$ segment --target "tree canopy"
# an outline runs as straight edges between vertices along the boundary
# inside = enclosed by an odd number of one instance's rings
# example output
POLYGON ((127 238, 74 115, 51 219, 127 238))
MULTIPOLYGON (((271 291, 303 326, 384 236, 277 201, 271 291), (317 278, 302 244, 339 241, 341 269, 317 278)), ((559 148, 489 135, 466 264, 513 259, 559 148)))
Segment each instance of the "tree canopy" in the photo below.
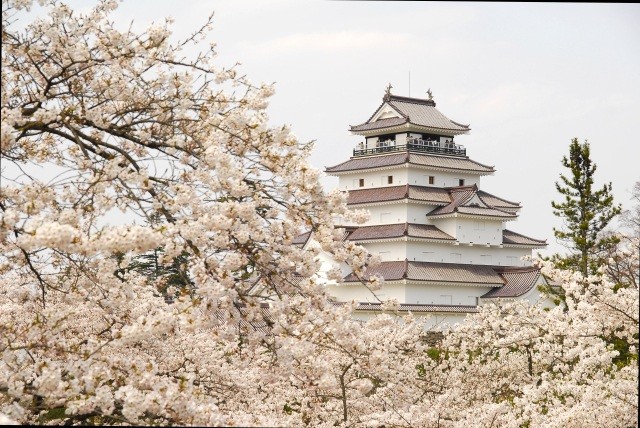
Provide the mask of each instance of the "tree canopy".
POLYGON ((563 157, 562 162, 563 166, 569 169, 570 176, 560 175, 560 182, 556 182, 556 189, 565 199, 561 202, 551 202, 555 215, 561 217, 565 224, 563 229, 554 229, 554 235, 572 252, 567 256, 556 256, 554 260, 558 267, 579 271, 585 276, 591 273, 596 273, 597 269, 602 263, 602 258, 608 249, 617 243, 618 238, 614 235, 603 234, 604 230, 613 218, 621 212, 621 207, 614 204, 611 183, 606 184, 600 189, 594 189, 594 177, 596 170, 596 166, 590 158, 590 148, 588 142, 580 143, 577 138, 573 138, 569 148, 569 157, 563 157))

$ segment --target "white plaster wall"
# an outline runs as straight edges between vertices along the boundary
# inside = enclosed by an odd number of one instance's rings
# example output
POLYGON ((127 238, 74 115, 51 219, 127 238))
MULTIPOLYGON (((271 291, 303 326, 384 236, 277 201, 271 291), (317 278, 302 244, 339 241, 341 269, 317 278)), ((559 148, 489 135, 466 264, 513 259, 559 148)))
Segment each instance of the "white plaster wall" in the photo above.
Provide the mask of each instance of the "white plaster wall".
POLYGON ((383 299, 396 298, 401 303, 405 303, 405 287, 399 284, 383 285, 381 289, 374 291, 378 297, 377 299, 367 287, 360 283, 348 283, 350 284, 336 285, 327 285, 327 292, 339 301, 346 302, 354 301, 359 302, 367 302, 376 303, 383 299))
MULTIPOLYGON (((436 331, 449 330, 454 328, 459 324, 463 323, 467 314, 427 313, 414 313, 417 322, 423 324, 425 331, 436 331)), ((354 319, 366 322, 381 314, 380 313, 374 312, 364 312, 360 311, 353 314, 354 319)), ((405 313, 402 313, 398 318, 398 322, 402 322, 401 316, 405 313)))
POLYGON ((479 297, 489 291, 492 287, 484 286, 460 285, 441 285, 412 283, 406 284, 384 284, 380 289, 375 291, 375 295, 361 283, 350 283, 341 285, 327 285, 327 291, 339 301, 351 301, 376 303, 381 300, 396 299, 401 303, 420 304, 465 305, 476 305, 479 297))
POLYGON ((370 213, 370 217, 368 221, 361 225, 372 225, 387 224, 402 223, 406 222, 407 216, 407 204, 401 203, 396 204, 383 205, 367 208, 370 213))
MULTIPOLYGON (((381 182, 380 177, 390 175, 394 175, 394 183, 391 185, 407 184, 436 187, 454 187, 459 185, 459 179, 464 179, 464 185, 472 185, 476 184, 480 188, 480 176, 476 175, 460 173, 454 173, 411 167, 401 167, 401 168, 378 171, 364 171, 357 173, 343 175, 339 176, 339 189, 346 190, 361 188, 358 185, 358 179, 365 178, 365 188, 376 187, 381 187, 381 182), (434 176, 434 184, 429 184, 429 176, 434 176)), ((368 142, 366 147, 371 149, 368 142)), ((387 185, 385 180, 384 185, 387 185)))
POLYGON ((409 169, 408 180, 409 184, 437 187, 454 187, 459 185, 459 179, 465 179, 464 185, 470 185, 477 184, 480 188, 480 176, 471 174, 459 173, 454 173, 411 167, 409 169), (429 176, 434 176, 434 184, 429 184, 428 180, 429 176))
POLYGON ((444 232, 457 239, 457 230, 458 232, 457 223, 457 218, 453 218, 433 219, 429 219, 430 223, 434 225, 438 228, 444 232))
POLYGON ((359 243, 363 246, 371 253, 380 255, 382 261, 404 261, 407 257, 407 249, 408 247, 406 242, 380 242, 378 243, 359 243))
POLYGON ((406 168, 400 168, 396 169, 377 171, 361 172, 361 173, 343 175, 339 177, 339 190, 352 190, 383 187, 402 185, 407 184, 407 175, 408 173, 406 168), (393 183, 388 185, 387 178, 388 176, 393 176, 393 183), (359 183, 359 179, 364 179, 364 186, 360 188, 359 183))
POLYGON ((438 206, 434 205, 430 205, 413 203, 407 203, 407 220, 409 223, 426 224, 431 224, 431 220, 427 218, 426 214, 434 210, 438 206))
POLYGON ((531 261, 521 259, 525 256, 531 256, 531 249, 517 248, 505 248, 480 246, 456 245, 449 243, 421 242, 417 241, 397 241, 395 242, 370 242, 358 243, 372 253, 381 255, 381 261, 398 261, 405 260, 423 262, 454 263, 481 265, 508 266, 531 266, 531 261), (451 254, 459 254, 459 260, 451 254))
POLYGON ((477 219, 457 218, 457 225, 456 238, 461 244, 473 242, 475 244, 481 244, 500 245, 502 241, 503 222, 498 220, 485 220, 477 219))
POLYGON ((480 296, 491 290, 491 287, 485 286, 443 285, 422 284, 410 283, 405 286, 406 290, 405 295, 406 303, 423 304, 471 305, 476 305, 480 296))
POLYGON ((396 134, 396 145, 405 145, 407 140, 407 136, 406 133, 401 133, 403 134, 396 134))

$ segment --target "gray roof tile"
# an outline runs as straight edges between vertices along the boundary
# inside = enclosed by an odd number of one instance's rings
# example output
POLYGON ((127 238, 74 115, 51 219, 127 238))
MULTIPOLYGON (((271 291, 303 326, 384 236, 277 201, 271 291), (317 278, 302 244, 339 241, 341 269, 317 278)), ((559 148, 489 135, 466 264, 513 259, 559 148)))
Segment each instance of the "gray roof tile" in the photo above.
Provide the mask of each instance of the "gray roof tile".
POLYGON ((494 167, 481 164, 466 157, 443 156, 405 152, 385 155, 356 157, 337 165, 324 169, 329 174, 336 173, 402 165, 406 163, 416 165, 441 169, 480 173, 481 174, 495 172, 494 167))
POLYGON ((523 268, 507 267, 494 267, 495 270, 503 277, 506 282, 504 286, 497 288, 491 290, 482 296, 484 298, 515 298, 523 295, 534 287, 540 275, 539 269, 532 267, 523 268))
MULTIPOLYGON (((375 266, 369 267, 364 274, 364 279, 372 275, 378 275, 382 277, 387 281, 391 281, 405 279, 418 281, 459 283, 478 284, 485 284, 502 286, 505 282, 495 271, 491 266, 483 265, 473 265, 449 263, 415 262, 414 261, 401 261, 383 262, 375 266)), ((343 278, 345 282, 359 282, 359 279, 352 273, 343 278)))
POLYGON ((404 236, 416 238, 434 239, 441 240, 454 240, 456 239, 432 225, 405 223, 369 226, 359 227, 348 236, 348 240, 353 241, 359 241, 377 239, 390 239, 404 236))
POLYGON ((374 188, 350 190, 348 195, 347 204, 351 205, 376 202, 384 202, 405 199, 427 202, 432 202, 437 205, 448 204, 450 200, 448 191, 442 188, 411 185, 402 185, 398 186, 393 186, 374 188))
POLYGON ((546 240, 540 240, 528 237, 512 231, 505 229, 503 231, 503 244, 522 245, 547 246, 546 240))

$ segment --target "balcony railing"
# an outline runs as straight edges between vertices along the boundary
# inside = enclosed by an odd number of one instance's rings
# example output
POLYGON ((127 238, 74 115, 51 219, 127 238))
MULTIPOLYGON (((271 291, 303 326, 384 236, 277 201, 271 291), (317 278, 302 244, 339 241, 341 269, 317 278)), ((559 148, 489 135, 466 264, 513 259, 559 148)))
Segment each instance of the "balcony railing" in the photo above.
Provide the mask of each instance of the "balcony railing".
POLYGON ((362 142, 359 147, 353 150, 353 157, 362 156, 393 152, 411 151, 418 152, 423 152, 440 154, 452 156, 466 156, 466 148, 462 145, 456 144, 452 142, 441 142, 418 139, 408 139, 406 145, 395 145, 395 141, 388 140, 388 141, 379 142, 377 147, 373 148, 365 148, 362 142))

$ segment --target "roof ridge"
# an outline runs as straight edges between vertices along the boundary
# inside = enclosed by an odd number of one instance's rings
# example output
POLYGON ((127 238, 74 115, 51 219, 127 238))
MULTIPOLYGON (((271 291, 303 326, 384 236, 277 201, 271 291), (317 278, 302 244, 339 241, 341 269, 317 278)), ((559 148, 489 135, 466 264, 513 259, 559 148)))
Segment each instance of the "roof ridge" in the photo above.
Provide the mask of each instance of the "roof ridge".
POLYGON ((411 97, 396 95, 390 94, 388 102, 395 101, 405 102, 417 104, 430 106, 435 107, 436 105, 435 101, 432 99, 415 98, 411 97))

